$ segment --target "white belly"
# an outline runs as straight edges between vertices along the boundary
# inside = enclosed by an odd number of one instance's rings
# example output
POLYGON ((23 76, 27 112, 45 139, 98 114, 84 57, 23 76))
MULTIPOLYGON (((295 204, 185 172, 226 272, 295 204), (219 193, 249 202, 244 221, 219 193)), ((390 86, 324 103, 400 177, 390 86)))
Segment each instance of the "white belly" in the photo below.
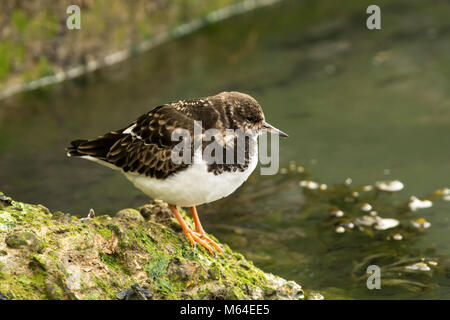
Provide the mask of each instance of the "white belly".
POLYGON ((227 196, 234 192, 237 188, 243 184, 254 170, 258 161, 257 151, 251 158, 248 168, 242 172, 238 171, 234 172, 224 172, 218 175, 207 171, 207 166, 205 162, 195 163, 188 168, 163 180, 148 177, 140 176, 134 173, 125 173, 125 176, 139 189, 146 194, 154 199, 162 200, 168 203, 184 207, 189 207, 211 202, 227 196))

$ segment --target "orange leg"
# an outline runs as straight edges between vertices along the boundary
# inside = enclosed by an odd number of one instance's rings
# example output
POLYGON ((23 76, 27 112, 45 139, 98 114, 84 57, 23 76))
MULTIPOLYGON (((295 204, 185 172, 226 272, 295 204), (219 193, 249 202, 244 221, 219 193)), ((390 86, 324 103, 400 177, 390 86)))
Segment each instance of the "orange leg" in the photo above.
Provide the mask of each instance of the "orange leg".
POLYGON ((195 206, 191 207, 190 206, 190 210, 194 220, 195 226, 195 230, 196 232, 201 234, 205 234, 205 232, 201 224, 197 211, 195 206))
MULTIPOLYGON (((195 243, 199 243, 201 245, 209 251, 211 255, 215 256, 213 249, 209 246, 207 242, 202 239, 203 237, 198 233, 191 230, 186 224, 178 210, 175 205, 169 205, 170 208, 173 213, 181 226, 183 231, 190 242, 195 247, 195 243)), ((206 237, 205 240, 207 240, 206 237)))
POLYGON ((200 235, 201 239, 205 239, 208 242, 221 253, 223 254, 223 250, 220 247, 220 246, 207 236, 201 224, 197 211, 195 206, 189 208, 192 214, 194 220, 195 226, 195 232, 200 235))

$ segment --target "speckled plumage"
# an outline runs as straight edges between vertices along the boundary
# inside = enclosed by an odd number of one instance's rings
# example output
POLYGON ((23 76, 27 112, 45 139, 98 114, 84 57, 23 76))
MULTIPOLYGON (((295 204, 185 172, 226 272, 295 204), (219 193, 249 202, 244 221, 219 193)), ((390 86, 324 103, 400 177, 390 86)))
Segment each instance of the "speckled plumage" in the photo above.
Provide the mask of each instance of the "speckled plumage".
POLYGON ((81 157, 121 171, 135 186, 150 197, 167 202, 191 244, 199 243, 213 255, 213 248, 223 253, 221 247, 207 236, 201 224, 195 206, 211 202, 227 196, 236 190, 246 180, 256 167, 258 160, 257 138, 264 131, 284 136, 288 136, 266 123, 260 105, 251 96, 237 92, 224 92, 217 95, 200 99, 182 100, 156 107, 123 129, 111 132, 94 139, 73 141, 67 151, 68 156, 81 157), (190 207, 194 219, 195 231, 190 228, 179 213, 177 206, 190 207), (172 133, 179 133, 178 128, 187 133, 188 139, 181 142, 184 146, 178 149, 181 140, 173 139, 172 133), (182 161, 174 161, 173 154, 182 152, 182 161))
MULTIPOLYGON (((194 131, 194 120, 201 121, 203 130, 216 128, 225 136, 226 129, 240 129, 245 132, 252 130, 259 130, 264 121, 264 116, 261 108, 257 101, 248 95, 236 92, 224 92, 218 95, 197 99, 183 100, 159 106, 144 114, 123 129, 110 132, 94 139, 73 141, 68 150, 68 155, 86 157, 91 160, 97 160, 111 167, 116 167, 126 173, 129 172, 157 179, 164 179, 185 169, 190 165, 183 163, 177 164, 171 160, 172 150, 179 142, 171 140, 172 131, 179 127, 188 130, 193 137, 194 131)), ((245 163, 238 163, 234 160, 232 164, 220 164, 214 163, 208 164, 208 171, 217 175, 226 172, 243 171, 248 168, 250 157, 256 153, 256 143, 247 137, 245 141, 245 163)), ((237 160, 236 137, 232 144, 222 144, 225 158, 227 148, 234 148, 234 159, 237 160)), ((203 149, 210 142, 203 142, 203 149)))

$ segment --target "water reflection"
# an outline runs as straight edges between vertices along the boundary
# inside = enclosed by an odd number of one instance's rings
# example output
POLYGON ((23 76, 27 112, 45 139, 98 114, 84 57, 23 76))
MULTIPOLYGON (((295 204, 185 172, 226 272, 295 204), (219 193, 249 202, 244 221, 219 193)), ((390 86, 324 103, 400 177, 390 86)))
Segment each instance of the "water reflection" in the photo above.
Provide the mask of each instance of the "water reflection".
MULTIPOLYGON (((349 179, 342 183, 323 188, 315 187, 323 184, 313 181, 310 174, 300 166, 301 170, 291 164, 290 169, 276 177, 255 177, 255 181, 244 186, 240 192, 227 199, 208 206, 208 210, 211 214, 206 216, 210 231, 223 241, 243 252, 257 264, 267 270, 290 277, 316 289, 329 298, 382 298, 388 295, 394 298, 416 298, 426 293, 434 297, 448 297, 448 274, 450 267, 448 256, 426 241, 423 236, 425 232, 432 225, 423 217, 432 215, 430 207, 412 210, 403 192, 382 191, 374 185, 353 186, 349 179), (371 273, 367 273, 368 267, 373 265, 380 268, 382 290, 367 290, 366 282, 371 273), (268 197, 276 199, 277 203, 269 204, 268 197), (342 293, 336 293, 337 287, 342 293)), ((446 209, 441 189, 423 197, 434 203, 440 210, 446 209)))
POLYGON ((198 208, 206 229, 245 254, 267 270, 298 281, 307 287, 322 290, 326 297, 379 298, 450 298, 448 259, 444 254, 450 254, 448 202, 422 198, 432 190, 448 186, 450 173, 450 62, 450 24, 447 4, 400 0, 382 7, 383 26, 381 31, 368 31, 365 27, 365 10, 370 1, 348 1, 344 3, 331 1, 289 1, 223 22, 115 66, 66 83, 2 101, 0 108, 0 190, 20 201, 44 204, 54 210, 62 210, 85 216, 93 207, 97 214, 112 214, 122 207, 138 207, 147 199, 118 173, 82 160, 67 160, 64 149, 72 139, 99 135, 112 128, 120 128, 154 106, 182 98, 208 96, 226 90, 237 90, 251 94, 262 104, 267 119, 291 134, 281 145, 281 162, 287 166, 279 175, 266 177, 253 176, 236 194, 224 200, 198 208), (368 290, 364 285, 364 271, 368 263, 381 265, 391 284, 402 279, 401 285, 384 285, 382 290, 368 290), (412 213, 407 206, 426 200, 433 201, 433 206, 412 213), (295 173, 287 165, 292 158, 303 164, 295 173))

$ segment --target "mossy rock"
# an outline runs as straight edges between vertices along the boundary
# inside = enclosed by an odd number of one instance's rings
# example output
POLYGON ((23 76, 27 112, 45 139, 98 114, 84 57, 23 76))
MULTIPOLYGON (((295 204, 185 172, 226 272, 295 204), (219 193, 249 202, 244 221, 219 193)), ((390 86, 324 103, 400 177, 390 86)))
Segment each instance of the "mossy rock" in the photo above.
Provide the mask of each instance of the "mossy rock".
MULTIPOLYGON (((263 272, 240 254, 233 252, 226 244, 221 244, 225 254, 213 257, 201 246, 192 247, 184 235, 165 203, 155 202, 138 209, 122 209, 115 217, 99 216, 89 219, 83 219, 60 212, 52 213, 44 206, 21 203, 11 200, 10 204, 0 208, 0 293, 10 299, 199 299, 303 299, 304 295, 301 286, 294 282, 263 272)), ((192 226, 192 220, 183 212, 186 221, 192 226)))
POLYGON ((6 235, 5 242, 10 248, 19 249, 25 247, 27 247, 34 251, 39 251, 43 249, 43 244, 41 240, 37 236, 34 232, 24 231, 14 231, 6 235))

